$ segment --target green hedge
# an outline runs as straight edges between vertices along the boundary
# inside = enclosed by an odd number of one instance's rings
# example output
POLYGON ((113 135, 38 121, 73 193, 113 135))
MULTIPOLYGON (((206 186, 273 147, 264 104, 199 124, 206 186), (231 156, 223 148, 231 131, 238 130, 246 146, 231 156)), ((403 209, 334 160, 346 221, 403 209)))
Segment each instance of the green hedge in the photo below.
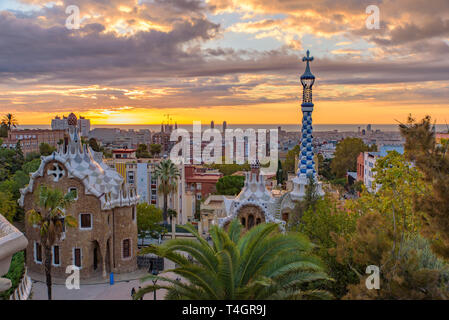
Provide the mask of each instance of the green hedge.
POLYGON ((8 273, 2 277, 10 279, 12 283, 12 287, 8 290, 4 292, 0 293, 0 299, 9 300, 10 296, 19 285, 23 275, 25 267, 24 264, 24 251, 21 251, 14 254, 12 258, 11 264, 8 273))

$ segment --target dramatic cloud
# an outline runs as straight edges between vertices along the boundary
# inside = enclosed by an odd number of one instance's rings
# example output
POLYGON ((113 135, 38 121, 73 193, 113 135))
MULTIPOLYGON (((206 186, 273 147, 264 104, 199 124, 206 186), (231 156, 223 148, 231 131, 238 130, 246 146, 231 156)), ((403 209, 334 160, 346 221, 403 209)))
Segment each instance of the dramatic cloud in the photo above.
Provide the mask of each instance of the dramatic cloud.
POLYGON ((401 104, 422 100, 436 106, 447 105, 449 74, 449 2, 445 0, 433 0, 431 6, 422 0, 350 0, 346 1, 324 0, 309 1, 217 0, 64 0, 53 2, 42 0, 16 0, 17 4, 31 5, 28 10, 13 5, 0 13, 0 103, 3 109, 25 114, 28 110, 54 113, 75 110, 79 112, 99 112, 107 119, 108 114, 141 110, 196 108, 225 108, 262 106, 295 105, 300 95, 298 76, 303 70, 301 59, 305 49, 311 49, 314 56, 313 69, 317 79, 317 99, 334 103, 371 101, 401 104), (380 7, 381 29, 373 30, 365 28, 366 6, 375 4, 380 7), (69 31, 65 26, 68 5, 78 5, 81 15, 81 29, 69 31))

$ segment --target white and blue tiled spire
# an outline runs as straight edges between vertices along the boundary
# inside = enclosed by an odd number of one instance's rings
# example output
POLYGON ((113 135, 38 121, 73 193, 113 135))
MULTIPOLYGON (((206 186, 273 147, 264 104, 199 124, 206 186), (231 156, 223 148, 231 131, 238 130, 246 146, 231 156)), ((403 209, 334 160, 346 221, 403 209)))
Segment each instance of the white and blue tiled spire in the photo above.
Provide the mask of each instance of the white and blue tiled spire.
POLYGON ((302 131, 300 149, 299 161, 297 175, 293 181, 294 185, 294 188, 291 195, 294 200, 300 200, 304 198, 305 194, 305 189, 309 181, 309 176, 312 176, 317 183, 317 194, 321 196, 324 195, 320 183, 318 182, 314 159, 312 128, 312 114, 314 106, 312 99, 312 87, 315 81, 315 77, 311 72, 309 62, 313 61, 314 58, 310 56, 309 50, 307 50, 307 56, 302 58, 306 63, 306 68, 304 74, 300 77, 303 88, 303 100, 301 105, 301 109, 303 114, 302 125, 302 131))
POLYGON ((303 61, 306 61, 306 69, 304 73, 301 77, 301 82, 303 86, 303 101, 301 106, 303 115, 302 124, 302 134, 300 152, 300 156, 298 176, 302 176, 307 177, 311 175, 316 178, 316 172, 315 168, 313 147, 312 140, 313 140, 312 133, 312 114, 314 105, 312 101, 312 87, 315 81, 315 77, 310 70, 309 62, 313 61, 313 57, 308 56, 311 52, 307 51, 307 56, 303 57, 303 61))

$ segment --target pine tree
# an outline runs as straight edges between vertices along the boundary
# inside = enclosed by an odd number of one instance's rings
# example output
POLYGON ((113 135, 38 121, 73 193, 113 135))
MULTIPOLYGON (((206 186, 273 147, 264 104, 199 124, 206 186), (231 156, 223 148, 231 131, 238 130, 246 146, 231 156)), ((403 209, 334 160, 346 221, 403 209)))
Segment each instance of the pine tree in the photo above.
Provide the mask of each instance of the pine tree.
POLYGON ((24 156, 21 145, 21 144, 19 140, 16 144, 16 149, 15 147, 16 153, 16 159, 19 163, 23 165, 24 161, 24 156))
POLYGON ((284 175, 281 162, 282 161, 278 160, 278 166, 276 174, 277 185, 282 185, 284 182, 284 175))
POLYGON ((414 206, 425 213, 423 224, 423 235, 430 239, 435 253, 449 261, 449 165, 448 144, 438 145, 435 140, 435 135, 432 129, 431 119, 428 115, 418 123, 410 115, 407 122, 408 123, 399 125, 402 134, 406 139, 405 148, 407 158, 411 161, 423 172, 425 180, 432 185, 432 191, 415 198, 414 206))

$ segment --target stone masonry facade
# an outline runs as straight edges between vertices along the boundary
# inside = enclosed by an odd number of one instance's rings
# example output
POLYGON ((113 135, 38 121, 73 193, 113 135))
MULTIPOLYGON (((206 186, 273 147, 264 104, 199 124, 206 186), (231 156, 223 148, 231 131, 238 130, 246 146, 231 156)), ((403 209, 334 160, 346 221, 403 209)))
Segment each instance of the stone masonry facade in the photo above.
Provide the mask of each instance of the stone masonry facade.
MULTIPOLYGON (((79 226, 71 228, 67 227, 64 236, 57 244, 59 248, 59 265, 52 264, 52 276, 59 278, 68 276, 65 272, 67 265, 74 265, 74 248, 81 248, 81 262, 80 275, 82 280, 96 276, 104 276, 110 272, 121 273, 134 271, 137 267, 136 255, 137 251, 137 234, 136 211, 135 205, 115 208, 107 210, 101 210, 100 200, 94 196, 85 194, 84 185, 79 179, 65 176, 57 182, 53 181, 52 177, 45 173, 44 177, 38 177, 34 180, 35 185, 34 192, 25 195, 24 206, 25 213, 32 208, 37 209, 35 203, 36 194, 40 185, 46 185, 52 188, 57 188, 66 193, 72 188, 76 188, 78 197, 67 210, 65 215, 70 215, 76 218, 79 226), (91 214, 91 229, 80 229, 80 215, 82 214, 91 214), (130 248, 129 257, 123 257, 123 247, 125 239, 129 239, 130 248)), ((27 255, 27 263, 29 270, 40 273, 44 272, 43 262, 36 262, 36 242, 39 242, 39 230, 26 223, 26 233, 29 243, 26 251, 27 255)), ((53 167, 54 162, 49 162, 45 167, 44 172, 53 167)), ((41 261, 45 259, 43 248, 41 261)))

